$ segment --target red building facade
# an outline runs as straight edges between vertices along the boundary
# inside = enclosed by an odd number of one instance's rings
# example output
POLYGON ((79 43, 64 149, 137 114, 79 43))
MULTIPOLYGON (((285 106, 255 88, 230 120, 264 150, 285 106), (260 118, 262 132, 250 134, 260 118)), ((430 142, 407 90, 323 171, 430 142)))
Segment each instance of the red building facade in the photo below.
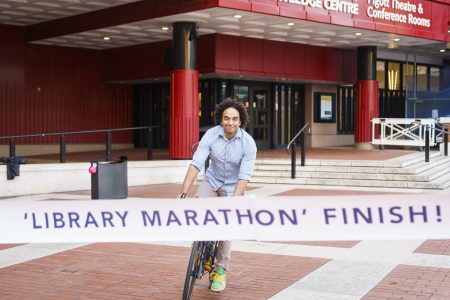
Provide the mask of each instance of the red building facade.
MULTIPOLYGON (((211 114, 215 104, 225 96, 240 95, 254 115, 255 122, 249 129, 259 140, 263 148, 282 147, 304 123, 312 123, 311 147, 370 142, 370 119, 376 116, 378 99, 376 81, 368 82, 358 76, 358 66, 365 63, 358 59, 358 48, 375 44, 375 48, 382 49, 375 39, 354 43, 354 33, 407 39, 409 49, 429 43, 443 45, 449 42, 450 8, 448 1, 392 1, 284 0, 243 0, 155 1, 139 1, 58 19, 23 26, 0 24, 0 136, 24 134, 129 127, 136 125, 154 125, 162 127, 154 139, 169 140, 175 126, 162 115, 142 123, 137 121, 141 101, 137 95, 145 89, 151 90, 150 104, 155 107, 146 114, 157 114, 159 109, 171 119, 175 118, 170 114, 184 105, 192 105, 192 100, 173 101, 174 94, 178 99, 191 99, 199 94, 199 112, 189 113, 199 116, 199 129, 211 125, 211 114), (176 73, 167 62, 167 49, 173 47, 172 35, 149 43, 142 42, 120 47, 108 47, 92 50, 90 46, 58 44, 57 39, 80 33, 161 20, 167 25, 186 19, 197 24, 199 32, 195 54, 199 84, 178 84, 176 73), (277 21, 301 26, 298 36, 302 35, 322 33, 344 31, 341 48, 336 40, 328 47, 326 40, 319 46, 311 37, 302 41, 290 32, 285 38, 265 38, 264 33, 277 21), (231 17, 241 13, 243 19, 268 19, 272 24, 263 25, 250 21, 230 34, 220 26, 239 24, 232 20, 214 24, 213 19, 204 16, 223 16, 227 13, 231 17), (353 132, 339 136, 336 132, 341 124, 344 104, 341 95, 346 95, 357 103, 344 115, 352 123, 353 132), (323 95, 324 108, 329 98, 335 107, 334 118, 320 120, 320 110, 315 99, 323 95), (172 91, 163 91, 172 80, 172 91), (354 88, 354 94, 347 94, 349 85, 354 88), (263 32, 259 35, 245 32, 263 32)), ((170 147, 173 158, 188 158, 192 144, 199 136, 193 133, 186 142, 181 137, 162 147, 170 147)), ((68 143, 93 143, 103 141, 103 135, 72 136, 68 143)), ((130 131, 112 136, 115 143, 139 144, 130 131)), ((58 142, 53 138, 34 138, 22 142, 51 144, 58 142)), ((280 26, 279 36, 293 29, 280 26)), ((192 128, 191 123, 179 123, 179 128, 192 128)), ((448 56, 443 56, 442 65, 447 63, 448 56)))

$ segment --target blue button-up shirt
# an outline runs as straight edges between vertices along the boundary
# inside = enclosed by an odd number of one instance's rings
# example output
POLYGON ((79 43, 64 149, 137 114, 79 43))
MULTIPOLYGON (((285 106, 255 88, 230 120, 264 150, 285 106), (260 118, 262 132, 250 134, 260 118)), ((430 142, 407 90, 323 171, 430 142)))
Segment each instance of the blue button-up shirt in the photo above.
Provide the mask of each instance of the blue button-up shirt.
POLYGON ((232 195, 238 180, 245 180, 249 181, 252 175, 255 162, 257 149, 254 139, 243 129, 239 128, 234 137, 230 141, 226 137, 223 128, 220 124, 206 131, 202 138, 192 160, 191 164, 199 170, 203 167, 209 154, 211 162, 209 167, 206 172, 205 176, 216 192, 221 186, 226 189, 228 196, 232 195))

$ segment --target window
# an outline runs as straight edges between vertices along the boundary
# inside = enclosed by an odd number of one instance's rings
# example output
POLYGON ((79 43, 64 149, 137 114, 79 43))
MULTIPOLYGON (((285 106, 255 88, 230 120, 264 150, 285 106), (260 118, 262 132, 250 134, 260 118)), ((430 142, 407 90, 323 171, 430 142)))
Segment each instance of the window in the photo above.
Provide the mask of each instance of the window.
POLYGON ((377 61, 377 70, 376 77, 379 84, 379 88, 384 90, 385 86, 385 62, 383 61, 377 61))
POLYGON ((274 102, 272 107, 273 111, 272 114, 274 122, 273 125, 273 144, 276 146, 287 145, 294 136, 300 130, 304 123, 304 102, 303 87, 298 85, 275 84, 273 87, 273 92, 274 102))
POLYGON ((249 107, 249 87, 245 85, 235 85, 234 88, 234 97, 239 101, 243 102, 248 109, 249 107))
POLYGON ((220 99, 223 99, 227 98, 228 93, 227 82, 225 81, 221 81, 220 86, 220 99))
POLYGON ((410 91, 413 87, 414 69, 414 65, 412 64, 408 64, 404 63, 403 66, 403 74, 402 89, 405 90, 408 86, 408 88, 410 91))
POLYGON ((428 87, 427 82, 427 66, 421 65, 419 65, 418 64, 416 74, 417 72, 417 89, 422 90, 427 90, 428 87))
POLYGON ((337 108, 338 112, 337 123, 337 128, 338 134, 352 134, 354 131, 354 123, 353 125, 354 119, 354 94, 353 87, 340 86, 338 89, 338 97, 337 102, 338 100, 337 108))
POLYGON ((430 70, 430 90, 433 91, 439 91, 440 87, 439 88, 440 69, 436 67, 431 67, 430 70))
POLYGON ((391 90, 400 90, 400 63, 393 62, 389 62, 388 65, 388 89, 391 90))

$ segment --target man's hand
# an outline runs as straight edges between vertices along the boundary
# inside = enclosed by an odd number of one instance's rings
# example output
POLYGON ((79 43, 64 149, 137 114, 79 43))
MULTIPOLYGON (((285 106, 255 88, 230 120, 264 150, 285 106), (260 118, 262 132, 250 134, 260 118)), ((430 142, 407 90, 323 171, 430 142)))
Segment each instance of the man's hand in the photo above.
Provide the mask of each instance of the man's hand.
POLYGON ((199 172, 199 171, 195 166, 191 165, 190 165, 186 174, 182 185, 179 191, 181 192, 177 195, 177 198, 186 198, 187 194, 187 193, 195 180, 199 172))
POLYGON ((238 180, 234 191, 233 196, 240 196, 244 195, 248 181, 246 180, 238 180))

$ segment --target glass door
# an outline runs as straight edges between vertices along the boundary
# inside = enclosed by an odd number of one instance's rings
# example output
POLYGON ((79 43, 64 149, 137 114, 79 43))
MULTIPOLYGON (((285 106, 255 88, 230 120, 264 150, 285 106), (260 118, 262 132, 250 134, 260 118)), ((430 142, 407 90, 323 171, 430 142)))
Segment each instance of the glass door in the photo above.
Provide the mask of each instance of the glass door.
POLYGON ((268 97, 269 93, 267 88, 261 87, 252 87, 250 95, 249 111, 250 115, 249 132, 255 140, 258 149, 270 149, 269 127, 270 121, 269 104, 268 97))
POLYGON ((304 93, 303 86, 299 85, 279 84, 277 83, 272 85, 273 101, 273 108, 272 112, 273 120, 273 135, 272 137, 274 148, 284 148, 298 132, 304 124, 305 113, 304 104, 304 93))
POLYGON ((260 149, 270 149, 270 130, 269 124, 270 124, 269 101, 269 88, 263 85, 255 85, 255 83, 248 83, 246 84, 238 82, 234 82, 234 97, 238 100, 244 103, 249 112, 250 120, 245 129, 254 139, 259 150, 260 149))

